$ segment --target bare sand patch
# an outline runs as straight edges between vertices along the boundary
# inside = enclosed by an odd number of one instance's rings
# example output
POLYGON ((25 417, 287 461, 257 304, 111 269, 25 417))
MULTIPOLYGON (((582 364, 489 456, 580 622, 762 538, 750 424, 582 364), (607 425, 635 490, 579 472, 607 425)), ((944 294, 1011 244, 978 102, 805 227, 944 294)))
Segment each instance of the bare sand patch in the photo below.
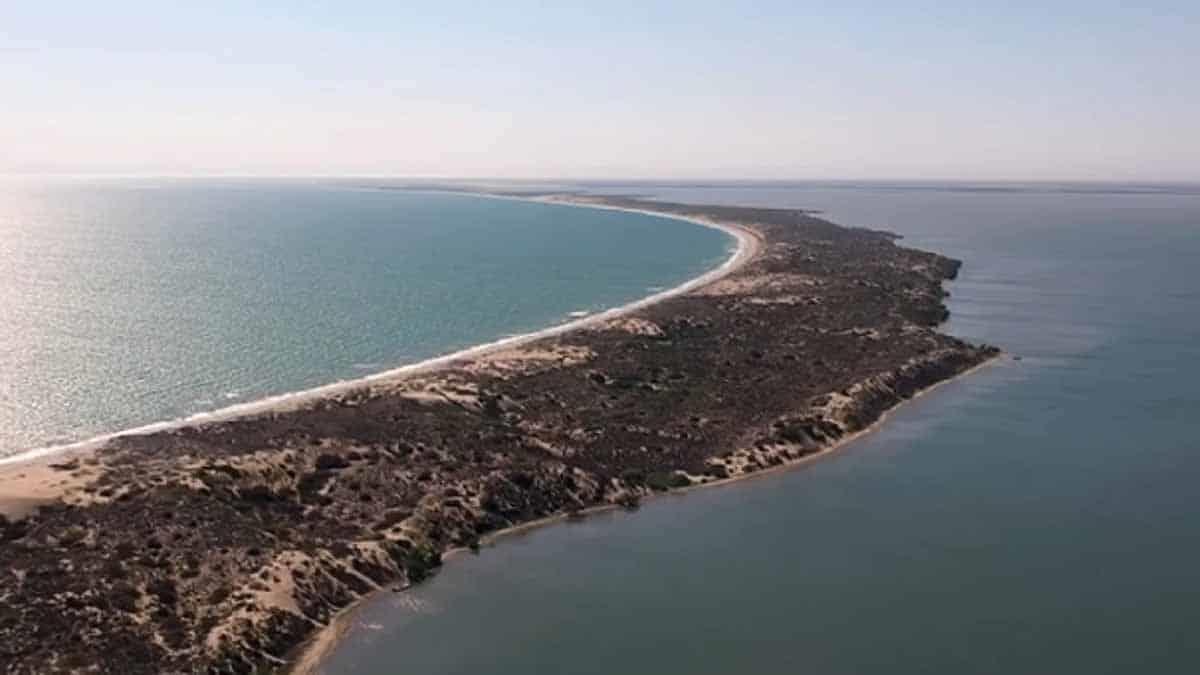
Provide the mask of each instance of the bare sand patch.
POLYGON ((729 296, 755 294, 766 292, 783 292, 818 287, 822 285, 821 279, 810 275, 786 273, 745 274, 734 277, 726 277, 694 291, 694 295, 707 296, 729 296))
POLYGON ((20 519, 40 506, 61 500, 70 503, 84 503, 91 498, 83 492, 83 488, 94 482, 99 473, 98 466, 82 462, 79 458, 67 458, 59 456, 11 466, 0 472, 0 514, 11 519, 20 519))

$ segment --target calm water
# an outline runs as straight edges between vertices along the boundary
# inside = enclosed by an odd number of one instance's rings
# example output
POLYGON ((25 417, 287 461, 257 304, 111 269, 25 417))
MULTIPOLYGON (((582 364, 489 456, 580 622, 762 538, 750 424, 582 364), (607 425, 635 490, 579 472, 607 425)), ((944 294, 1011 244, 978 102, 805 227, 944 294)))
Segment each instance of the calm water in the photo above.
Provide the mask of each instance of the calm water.
POLYGON ((967 263, 953 290, 951 332, 1000 344, 1020 357, 941 388, 894 414, 881 432, 803 470, 652 502, 634 514, 618 513, 539 530, 454 561, 432 582, 404 594, 390 594, 369 605, 347 643, 328 664, 328 673, 512 674, 549 673, 782 673, 845 674, 1080 673, 1200 673, 1200 666, 1200 494, 1200 194, 1034 190, 976 191, 954 187, 838 184, 751 188, 604 186, 682 200, 818 208, 844 223, 887 227, 905 234, 911 243, 962 257, 967 263))
POLYGON ((648 288, 672 286, 719 263, 733 244, 724 233, 678 221, 633 214, 452 195, 353 189, 295 182, 163 181, 58 181, 47 183, 0 180, 0 454, 64 442, 357 376, 563 321, 570 312, 608 308, 649 294, 648 288))

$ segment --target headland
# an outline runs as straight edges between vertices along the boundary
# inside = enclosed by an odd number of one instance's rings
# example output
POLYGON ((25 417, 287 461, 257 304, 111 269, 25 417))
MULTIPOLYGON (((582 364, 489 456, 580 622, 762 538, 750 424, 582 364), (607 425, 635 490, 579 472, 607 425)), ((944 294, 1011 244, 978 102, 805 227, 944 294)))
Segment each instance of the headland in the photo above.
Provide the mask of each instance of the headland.
POLYGON ((14 674, 81 671, 250 673, 296 666, 304 643, 325 632, 342 612, 370 593, 420 582, 439 566, 443 554, 515 527, 613 505, 632 508, 649 495, 731 480, 803 462, 868 429, 895 405, 998 356, 994 347, 972 345, 935 330, 947 316, 942 282, 957 276, 958 261, 897 245, 891 233, 841 227, 802 211, 674 204, 623 197, 539 195, 544 199, 682 217, 729 229, 739 237, 739 251, 721 268, 671 291, 563 326, 260 407, 110 438, 71 452, 46 455, 0 467, 0 564, 12 577, 0 592, 0 659, 14 674))

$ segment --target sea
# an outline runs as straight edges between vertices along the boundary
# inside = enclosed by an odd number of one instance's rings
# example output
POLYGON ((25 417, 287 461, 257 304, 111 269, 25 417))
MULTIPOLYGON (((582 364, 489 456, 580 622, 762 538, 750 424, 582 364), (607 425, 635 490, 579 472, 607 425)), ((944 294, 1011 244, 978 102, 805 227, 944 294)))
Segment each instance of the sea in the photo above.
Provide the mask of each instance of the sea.
POLYGON ((879 430, 810 465, 721 487, 650 500, 635 512, 613 512, 509 536, 475 554, 456 555, 433 580, 403 593, 382 593, 353 614, 351 630, 323 667, 326 674, 455 674, 614 673, 887 675, 1200 673, 1200 374, 1200 186, 1166 185, 881 182, 812 182, 804 183, 592 183, 575 188, 683 201, 813 209, 842 224, 891 230, 904 236, 903 243, 963 259, 961 277, 950 285, 948 333, 1001 346, 1007 357, 894 410, 879 430))
POLYGON ((0 458, 166 421, 189 418, 262 399, 365 376, 513 335, 528 333, 633 301, 698 276, 728 258, 737 244, 726 233, 679 220, 631 213, 438 192, 388 190, 355 181, 107 178, 10 178, 0 178, 0 458))

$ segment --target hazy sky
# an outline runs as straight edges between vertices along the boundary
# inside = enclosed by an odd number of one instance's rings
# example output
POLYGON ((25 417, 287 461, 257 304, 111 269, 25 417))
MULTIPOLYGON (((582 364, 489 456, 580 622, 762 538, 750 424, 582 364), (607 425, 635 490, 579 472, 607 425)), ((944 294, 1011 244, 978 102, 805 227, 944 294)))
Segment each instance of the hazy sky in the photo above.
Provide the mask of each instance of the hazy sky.
POLYGON ((322 2, 209 2, 0 0, 0 172, 58 172, 637 177, 1077 179, 1200 180, 1200 3, 1058 2, 706 2, 403 2, 398 0, 322 2))

